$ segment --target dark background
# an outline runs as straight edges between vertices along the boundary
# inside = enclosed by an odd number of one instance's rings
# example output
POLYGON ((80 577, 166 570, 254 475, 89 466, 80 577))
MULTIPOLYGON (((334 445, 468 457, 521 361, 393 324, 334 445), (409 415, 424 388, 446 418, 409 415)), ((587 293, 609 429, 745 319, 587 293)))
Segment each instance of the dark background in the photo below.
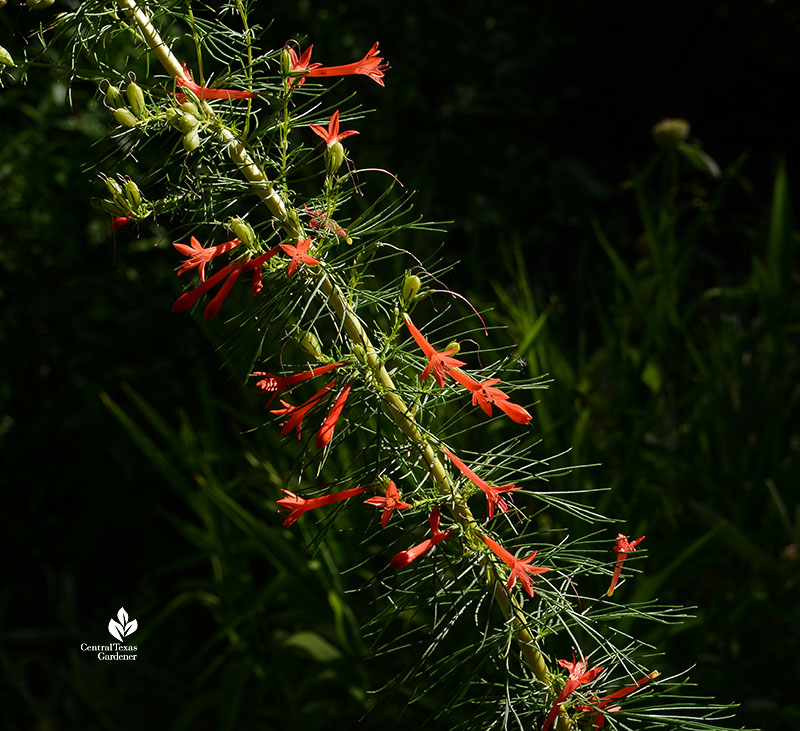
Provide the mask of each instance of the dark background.
MULTIPOLYGON (((390 65, 385 88, 355 78, 362 104, 377 111, 359 124, 358 164, 389 169, 417 193, 417 209, 431 220, 454 220, 446 237, 447 254, 463 261, 447 282, 485 308, 496 300, 493 282, 529 315, 547 313, 547 325, 522 357, 556 379, 537 414, 547 445, 557 452, 574 445, 574 463, 603 463, 564 480, 577 487, 613 487, 602 509, 629 522, 623 532, 648 535, 642 587, 668 602, 697 606, 698 620, 652 632, 669 668, 691 667, 700 693, 742 703, 735 725, 787 728, 797 724, 798 565, 797 272, 793 230, 784 217, 785 256, 773 279, 759 277, 757 260, 768 264, 773 187, 782 158, 793 186, 800 157, 790 106, 799 69, 800 10, 790 2, 624 3, 571 2, 402 4, 370 2, 284 4, 265 37, 277 47, 289 38, 315 43, 315 59, 330 64, 358 59, 376 39, 390 65), (682 207, 674 239, 692 253, 678 285, 657 275, 629 179, 656 154, 649 128, 665 116, 683 116, 722 169, 741 163, 714 215, 690 236, 686 230, 720 183, 684 165, 679 173, 682 207), (652 318, 636 303, 600 243, 591 223, 597 222, 654 307, 652 318), (673 300, 681 322, 657 317, 661 297, 673 300), (532 291, 527 296, 512 262, 520 250, 532 291), (660 386, 642 382, 646 361, 660 374, 660 386), (707 297, 714 286, 740 293, 707 297)), ((8 728, 141 728, 144 724, 180 728, 325 728, 351 724, 372 701, 364 694, 397 671, 391 662, 364 664, 368 644, 356 631, 371 597, 344 594, 359 578, 340 579, 336 567, 355 564, 346 540, 333 539, 332 556, 306 553, 303 535, 281 532, 258 466, 279 471, 285 457, 269 434, 238 435, 259 419, 260 405, 220 361, 221 324, 168 313, 178 289, 171 255, 152 250, 153 231, 122 229, 115 243, 90 199, 102 193, 86 167, 98 154, 92 146, 109 124, 90 87, 78 85, 72 111, 50 71, 33 69, 27 88, 10 83, 0 91, 0 445, 5 567, 0 616, 3 703, 8 728), (97 664, 76 649, 81 642, 105 643, 107 621, 122 604, 139 621, 142 655, 135 668, 97 664)), ((20 58, 20 32, 33 28, 26 10, 8 6, 0 12, 0 44, 20 58)), ((407 700, 401 693, 389 697, 363 724, 388 724, 407 700)), ((496 313, 521 343, 529 320, 506 304, 496 313)), ((656 173, 641 184, 653 206, 663 205, 661 180, 656 173)), ((421 256, 436 247, 441 236, 407 242, 421 256)), ((264 4, 263 25, 278 8, 264 4)))

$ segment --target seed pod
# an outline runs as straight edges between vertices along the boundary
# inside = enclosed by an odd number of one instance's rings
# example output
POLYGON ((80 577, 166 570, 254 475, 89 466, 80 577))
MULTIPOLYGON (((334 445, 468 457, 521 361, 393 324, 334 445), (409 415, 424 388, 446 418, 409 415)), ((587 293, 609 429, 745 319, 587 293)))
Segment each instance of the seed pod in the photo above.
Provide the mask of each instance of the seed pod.
POLYGON ((340 142, 336 142, 336 143, 327 148, 325 155, 326 169, 327 174, 331 177, 335 175, 344 160, 345 154, 343 146, 340 142))
POLYGON ((0 46, 0 64, 11 66, 15 65, 12 57, 8 51, 4 47, 0 46))
POLYGON ((134 181, 129 179, 124 182, 124 195, 132 210, 136 210, 142 205, 142 198, 138 187, 134 181))
POLYGON ((253 228, 245 221, 240 218, 233 218, 230 222, 230 227, 238 239, 248 248, 253 248, 256 238, 253 228))
POLYGON ((55 0, 26 0, 26 3, 29 8, 35 10, 40 10, 48 7, 53 4, 55 0))
POLYGON ((116 86, 110 85, 109 86, 105 94, 105 101, 108 105, 110 107, 115 109, 124 107, 125 103, 119 90, 116 86))
POLYGON ((180 105, 180 110, 185 113, 190 114, 196 117, 200 117, 200 113, 197 106, 191 101, 187 101, 180 105))
POLYGON ((407 274, 404 281, 402 291, 402 296, 403 304, 407 306, 412 302, 418 293, 421 287, 421 281, 419 277, 411 274, 407 274))
POLYGON ((135 127, 138 121, 132 112, 126 108, 119 108, 114 111, 114 116, 117 122, 122 125, 128 127, 135 127))
POLYGON ((133 113, 139 118, 143 115, 145 108, 145 103, 143 91, 136 83, 132 82, 126 86, 126 95, 133 113))
POLYGON ((321 347, 318 339, 312 332, 300 331, 300 334, 298 338, 298 343, 303 350, 310 356, 318 360, 323 360, 324 358, 321 351, 321 347))
POLYGON ((189 113, 182 113, 177 120, 177 124, 180 130, 185 132, 189 132, 197 127, 199 123, 196 117, 189 113))
POLYGON ((182 142, 185 150, 188 152, 195 150, 200 144, 200 138, 198 133, 195 129, 185 133, 182 138, 182 142))

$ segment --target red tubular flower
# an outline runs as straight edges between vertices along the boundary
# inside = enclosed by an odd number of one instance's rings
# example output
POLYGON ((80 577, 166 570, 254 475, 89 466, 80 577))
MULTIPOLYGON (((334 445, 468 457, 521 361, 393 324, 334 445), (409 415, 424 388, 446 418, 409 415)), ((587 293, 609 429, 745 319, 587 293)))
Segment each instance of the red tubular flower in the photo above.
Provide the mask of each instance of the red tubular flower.
POLYGON ((489 519, 493 519, 495 506, 502 512, 506 512, 509 506, 500 495, 501 493, 519 490, 522 488, 511 485, 501 486, 499 487, 490 485, 483 480, 450 451, 445 448, 444 451, 453 463, 469 480, 483 491, 487 497, 489 519))
POLYGON ((542 731, 549 731, 562 703, 581 685, 592 681, 605 669, 602 667, 596 667, 587 671, 586 657, 581 661, 575 662, 573 656, 573 662, 565 660, 558 660, 558 663, 564 668, 569 670, 569 677, 563 689, 557 698, 545 721, 542 731))
POLYGON ((337 422, 351 390, 352 384, 347 384, 338 395, 331 409, 320 428, 316 437, 316 445, 318 449, 322 449, 331 441, 335 428, 337 422))
POLYGON ((431 529, 432 537, 413 547, 399 553, 394 556, 390 563, 391 566, 396 569, 405 567, 428 551, 433 547, 450 536, 452 532, 447 530, 443 532, 439 530, 439 509, 437 505, 432 511, 429 517, 429 522, 431 529))
POLYGON ((326 393, 334 387, 335 383, 333 380, 308 400, 302 404, 296 407, 281 399, 284 409, 271 410, 270 413, 280 416, 286 416, 287 418, 283 425, 281 434, 285 435, 294 429, 296 430, 298 439, 301 439, 302 427, 302 420, 308 413, 320 400, 326 393))
POLYGON ((534 594, 533 581, 528 574, 541 574, 549 571, 549 568, 533 566, 529 564, 535 557, 538 551, 535 551, 524 559, 518 559, 494 540, 484 535, 482 538, 496 556, 502 560, 511 570, 506 588, 509 592, 514 587, 518 578, 526 593, 527 592, 532 598, 534 594))
POLYGON ((182 312, 188 309, 198 301, 203 295, 220 282, 227 277, 220 291, 207 306, 204 312, 204 319, 208 321, 217 315, 225 299, 241 273, 258 269, 269 259, 279 251, 276 246, 268 252, 253 259, 245 259, 229 264, 195 288, 185 293, 177 299, 172 308, 173 313, 182 312))
POLYGON ((292 492, 285 489, 281 489, 287 496, 277 501, 281 509, 290 511, 283 523, 284 526, 289 526, 295 523, 305 512, 353 497, 366 491, 366 487, 358 487, 316 498, 304 499, 292 492))
POLYGON ((471 392, 473 405, 478 405, 488 416, 492 416, 492 405, 494 404, 514 421, 521 424, 528 424, 532 419, 531 414, 521 406, 510 401, 509 396, 499 389, 492 387, 501 379, 490 379, 480 383, 473 379, 467 374, 460 370, 454 369, 451 374, 455 380, 471 392))
POLYGON ((311 241, 309 237, 295 246, 287 244, 279 244, 280 248, 291 258, 288 268, 288 277, 291 277, 301 263, 312 265, 318 265, 321 263, 306 253, 310 247, 311 241))
POLYGON ((189 246, 178 242, 173 243, 174 248, 187 258, 182 264, 181 268, 178 272, 179 276, 195 267, 200 267, 198 269, 201 281, 205 281, 205 264, 218 256, 231 250, 241 243, 239 239, 235 239, 215 246, 204 248, 196 237, 191 236, 189 246))
POLYGON ((109 229, 114 230, 121 227, 126 225, 130 222, 130 218, 123 216, 117 216, 113 218, 113 219, 109 229))
POLYGON ((617 559, 615 568, 611 583, 607 592, 608 597, 612 596, 619 579, 623 565, 628 554, 633 552, 637 546, 645 537, 645 535, 633 541, 629 542, 624 534, 619 533, 613 548, 617 555, 617 559))
POLYGON ((292 60, 292 71, 299 71, 307 67, 306 77, 327 77, 360 74, 368 76, 380 85, 384 86, 382 79, 385 70, 389 68, 388 64, 379 56, 377 41, 360 61, 345 65, 326 67, 316 64, 309 64, 313 46, 309 47, 297 61, 297 66, 295 66, 296 53, 289 49, 292 60))
POLYGON ((357 131, 352 130, 339 132, 339 110, 336 110, 329 121, 327 130, 323 126, 315 124, 308 124, 313 132, 325 140, 327 147, 331 147, 342 139, 355 135, 361 134, 357 131))
POLYGON ((392 512, 396 509, 400 510, 413 507, 409 504, 401 501, 399 491, 393 481, 388 484, 385 497, 376 496, 363 501, 367 504, 383 508, 381 519, 382 527, 385 528, 388 523, 392 512))
POLYGON ((202 87, 194 81, 185 61, 183 64, 183 70, 187 79, 183 79, 179 75, 176 79, 178 85, 189 90, 199 99, 239 99, 253 98, 258 95, 253 92, 239 90, 217 89, 202 87))
POLYGON ((308 371, 288 376, 276 376, 266 372, 253 372, 252 375, 263 377, 256 383, 256 387, 264 393, 271 394, 270 399, 265 406, 269 406, 277 393, 282 390, 304 381, 329 372, 343 365, 345 361, 326 365, 314 368, 308 371))
POLYGON ((445 377, 449 370, 453 368, 466 365, 465 363, 454 358, 450 357, 457 349, 452 349, 439 353, 435 350, 416 327, 407 315, 404 315, 407 326, 412 336, 425 355, 429 358, 429 362, 420 376, 420 380, 425 380, 432 371, 434 378, 439 387, 444 387, 445 377))
MULTIPOLYGON (((606 707, 613 701, 627 696, 640 688, 651 680, 656 678, 660 675, 659 671, 653 671, 631 685, 626 686, 621 689, 604 696, 594 702, 590 705, 584 705, 576 706, 576 710, 581 712, 588 713, 594 710, 603 710, 607 713, 613 713, 621 710, 621 706, 606 707)), ((596 728, 605 728, 605 715, 601 712, 597 712, 592 720, 592 726, 596 728)))

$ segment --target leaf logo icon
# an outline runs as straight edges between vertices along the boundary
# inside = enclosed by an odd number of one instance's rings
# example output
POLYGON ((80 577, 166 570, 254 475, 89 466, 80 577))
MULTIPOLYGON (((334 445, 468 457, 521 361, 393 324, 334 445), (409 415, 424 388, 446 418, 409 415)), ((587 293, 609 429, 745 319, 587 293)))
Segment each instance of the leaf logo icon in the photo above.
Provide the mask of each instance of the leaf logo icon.
POLYGON ((118 640, 122 642, 125 637, 135 632, 138 628, 138 623, 136 619, 128 621, 129 617, 128 614, 124 608, 120 608, 117 614, 117 620, 112 618, 109 622, 108 629, 110 634, 118 640))

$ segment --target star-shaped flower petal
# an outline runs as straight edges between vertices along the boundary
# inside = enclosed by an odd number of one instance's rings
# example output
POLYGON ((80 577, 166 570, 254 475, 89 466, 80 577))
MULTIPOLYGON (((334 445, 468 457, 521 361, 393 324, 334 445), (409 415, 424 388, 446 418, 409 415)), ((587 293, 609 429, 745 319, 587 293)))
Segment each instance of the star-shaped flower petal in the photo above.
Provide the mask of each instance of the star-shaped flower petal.
POLYGON ((455 455, 444 447, 443 450, 453 463, 469 480, 483 491, 487 495, 488 509, 488 515, 489 519, 493 519, 495 507, 502 512, 506 512, 509 506, 500 495, 504 493, 522 489, 514 485, 496 486, 491 486, 483 480, 455 455))
POLYGON ((496 556, 502 560, 511 570, 507 584, 507 590, 511 591, 515 585, 518 578, 526 593, 527 592, 532 598, 534 594, 533 584, 530 574, 541 574, 549 571, 550 569, 546 567, 540 567, 531 565, 531 561, 536 557, 538 551, 534 551, 526 559, 518 559, 494 540, 485 535, 482 538, 496 556))
POLYGON ((331 147, 342 139, 361 133, 353 130, 339 132, 339 110, 335 110, 328 124, 327 130, 322 126, 315 124, 310 124, 309 127, 326 142, 327 147, 331 147))
POLYGON ((464 366, 465 362, 449 357, 457 351, 455 348, 439 353, 434 349, 412 322, 408 315, 404 315, 407 326, 412 336, 425 355, 429 358, 429 362, 420 376, 420 380, 425 380, 432 372, 436 382, 440 387, 444 387, 445 377, 448 372, 453 368, 464 366))
POLYGON ((400 510, 413 507, 409 504, 401 501, 399 492, 393 480, 387 488, 385 497, 375 496, 364 501, 367 504, 383 508, 381 519, 382 527, 385 528, 388 523, 392 512, 396 509, 400 510))
POLYGON ((290 278, 301 263, 309 265, 319 265, 320 262, 307 254, 311 244, 311 239, 307 237, 304 241, 300 242, 295 246, 288 244, 279 244, 280 248, 291 257, 287 271, 290 278))

